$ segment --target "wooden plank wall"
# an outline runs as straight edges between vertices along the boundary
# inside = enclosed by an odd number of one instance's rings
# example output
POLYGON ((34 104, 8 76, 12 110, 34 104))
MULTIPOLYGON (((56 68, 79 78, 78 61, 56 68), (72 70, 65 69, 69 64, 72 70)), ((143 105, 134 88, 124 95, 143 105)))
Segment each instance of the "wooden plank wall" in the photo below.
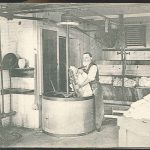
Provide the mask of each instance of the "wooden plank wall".
MULTIPOLYGON (((150 51, 136 51, 136 48, 135 51, 126 51, 131 54, 127 54, 126 57, 127 60, 150 60, 150 51)), ((103 51, 102 56, 103 54, 103 60, 121 60, 121 55, 119 54, 120 55, 116 54, 121 51, 103 51)))
MULTIPOLYGON (((25 58, 29 61, 29 65, 30 67, 34 66, 34 50, 33 43, 35 44, 33 40, 34 40, 33 29, 33 21, 21 20, 20 24, 19 25, 19 20, 11 20, 7 21, 6 19, 2 19, 1 22, 1 44, 2 52, 3 56, 8 53, 14 53, 18 55, 23 58, 25 58)), ((32 107, 34 103, 34 95, 32 95, 14 94, 13 96, 12 94, 12 99, 13 103, 12 103, 14 112, 15 111, 17 111, 17 113, 13 118, 13 124, 17 125, 21 125, 25 127, 34 128, 38 128, 39 124, 38 119, 38 111, 35 110, 34 111, 32 107)), ((21 88, 34 89, 34 78, 19 78, 17 77, 12 79, 12 87, 15 88, 21 88)), ((9 75, 7 70, 5 70, 4 73, 4 88, 9 88, 9 75)), ((8 94, 9 95, 4 95, 5 103, 4 108, 5 106, 5 112, 9 112, 10 95, 8 94)), ((4 126, 8 125, 10 120, 9 121, 10 118, 8 117, 1 120, 4 126)), ((0 95, 0 107, 1 105, 2 95, 1 97, 0 95)))
POLYGON ((14 94, 12 95, 13 101, 13 110, 17 112, 15 116, 13 116, 13 118, 12 123, 16 126, 20 126, 28 128, 39 128, 39 111, 33 109, 34 101, 35 96, 33 95, 18 94, 14 94))
MULTIPOLYGON (((127 65, 126 68, 126 74, 128 75, 143 76, 150 76, 150 65, 127 65)), ((122 65, 100 65, 98 64, 99 71, 100 75, 121 75, 122 73, 122 65)))

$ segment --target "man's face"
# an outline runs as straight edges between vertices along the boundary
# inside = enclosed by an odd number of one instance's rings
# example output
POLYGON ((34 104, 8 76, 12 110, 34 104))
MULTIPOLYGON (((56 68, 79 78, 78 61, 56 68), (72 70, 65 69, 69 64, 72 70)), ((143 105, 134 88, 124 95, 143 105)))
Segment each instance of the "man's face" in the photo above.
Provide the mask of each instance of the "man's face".
POLYGON ((92 59, 89 55, 90 54, 84 54, 83 57, 83 66, 87 66, 91 63, 92 59))

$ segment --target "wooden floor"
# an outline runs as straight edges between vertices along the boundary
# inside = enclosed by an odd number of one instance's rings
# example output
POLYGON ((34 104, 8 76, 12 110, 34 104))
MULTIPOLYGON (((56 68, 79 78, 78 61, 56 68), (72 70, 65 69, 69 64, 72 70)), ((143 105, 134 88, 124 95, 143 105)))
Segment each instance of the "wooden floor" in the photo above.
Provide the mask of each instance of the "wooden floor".
POLYGON ((56 137, 48 135, 42 132, 30 129, 27 129, 15 127, 11 128, 11 130, 15 131, 21 134, 22 136, 19 140, 15 141, 8 145, 3 146, 6 147, 30 147, 40 147, 55 148, 53 147, 62 148, 66 148, 64 147, 71 148, 82 148, 86 147, 93 148, 114 147, 118 147, 118 129, 116 121, 116 119, 105 119, 103 122, 102 128, 100 132, 94 131, 94 132, 87 135, 75 137, 56 137))

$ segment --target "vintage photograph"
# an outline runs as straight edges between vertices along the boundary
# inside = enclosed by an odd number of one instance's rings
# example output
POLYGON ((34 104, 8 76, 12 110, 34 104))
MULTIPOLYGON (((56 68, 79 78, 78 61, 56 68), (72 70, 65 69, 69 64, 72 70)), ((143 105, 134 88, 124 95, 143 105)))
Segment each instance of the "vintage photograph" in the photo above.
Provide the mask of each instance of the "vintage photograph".
POLYGON ((126 148, 130 147, 135 148, 146 148, 150 147, 150 3, 44 3, 0 3, 0 108, 0 148, 77 148, 126 148))

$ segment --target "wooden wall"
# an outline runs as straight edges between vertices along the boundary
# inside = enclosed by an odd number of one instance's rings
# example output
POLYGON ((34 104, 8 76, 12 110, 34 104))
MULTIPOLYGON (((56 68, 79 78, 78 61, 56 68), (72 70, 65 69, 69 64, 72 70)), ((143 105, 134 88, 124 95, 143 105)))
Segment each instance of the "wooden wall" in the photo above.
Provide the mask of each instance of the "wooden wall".
POLYGON ((18 94, 14 94, 12 95, 13 103, 13 110, 17 112, 15 116, 13 116, 12 124, 16 126, 20 126, 28 128, 39 128, 39 112, 38 110, 34 110, 33 108, 34 104, 34 100, 35 96, 33 95, 18 94))
MULTIPOLYGON (((128 51, 126 52, 131 54, 127 54, 126 57, 127 60, 150 60, 150 51, 143 51, 145 50, 141 51, 137 51, 136 52, 136 48, 132 50, 135 50, 135 51, 128 51)), ((121 55, 116 54, 119 52, 117 51, 113 51, 109 50, 111 51, 104 51, 102 52, 103 58, 103 60, 121 60, 121 55)))
MULTIPOLYGON (((22 58, 23 58, 27 59, 29 63, 29 67, 34 67, 34 53, 35 37, 33 37, 37 34, 34 34, 33 25, 34 27, 33 21, 21 20, 9 20, 1 18, 1 44, 2 56, 3 56, 8 53, 13 53, 22 58)), ((34 95, 14 95, 16 96, 12 96, 13 106, 14 109, 17 110, 16 118, 21 113, 18 111, 22 110, 23 111, 21 121, 24 122, 25 126, 28 127, 38 127, 38 121, 35 124, 37 125, 33 125, 33 123, 28 122, 28 116, 32 121, 31 117, 33 113, 33 119, 38 120, 38 116, 39 115, 35 115, 34 116, 34 111, 32 107, 34 103, 34 95)), ((12 88, 21 88, 34 89, 34 78, 22 78, 14 77, 16 78, 12 78, 12 88)), ((4 71, 4 88, 8 88, 10 87, 9 80, 9 75, 7 70, 4 71)), ((8 94, 4 95, 5 107, 5 112, 9 112, 10 95, 8 94)), ((9 117, 2 119, 3 125, 8 125, 10 120, 9 121, 10 117, 9 117)), ((22 122, 17 122, 16 123, 17 119, 13 119, 13 123, 16 125, 20 125, 21 123, 22 122)), ((0 102, 1 104, 2 97, 0 97, 0 102)), ((36 114, 39 112, 35 111, 36 114)))

